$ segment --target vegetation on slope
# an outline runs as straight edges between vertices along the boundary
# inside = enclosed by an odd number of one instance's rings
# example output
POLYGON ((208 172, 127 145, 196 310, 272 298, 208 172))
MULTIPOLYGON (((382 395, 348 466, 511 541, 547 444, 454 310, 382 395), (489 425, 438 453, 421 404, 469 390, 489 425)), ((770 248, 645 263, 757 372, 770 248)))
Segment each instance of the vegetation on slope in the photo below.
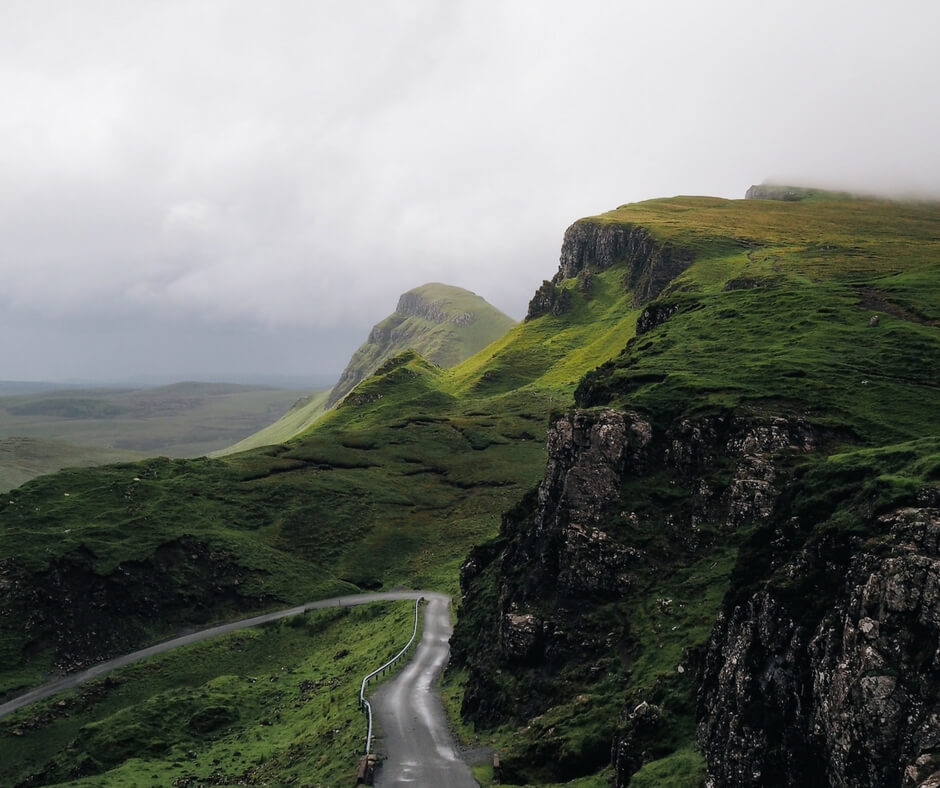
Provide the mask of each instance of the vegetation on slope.
POLYGON ((314 392, 297 400, 284 415, 270 424, 232 445, 214 452, 212 456, 223 456, 281 443, 286 441, 306 430, 320 418, 326 410, 326 403, 330 389, 314 392))
POLYGON ((121 670, 103 679, 31 706, 0 721, 0 781, 3 785, 142 786, 245 784, 351 784, 352 767, 362 753, 366 720, 357 708, 360 678, 397 651, 411 634, 413 602, 374 603, 358 608, 319 610, 190 646, 121 670))
MULTIPOLYGON (((814 436, 818 454, 780 458, 783 479, 801 465, 802 485, 817 490, 810 505, 838 516, 815 534, 837 527, 848 540, 882 496, 894 502, 909 500, 925 484, 937 484, 936 441, 922 438, 940 433, 940 333, 940 210, 931 205, 907 205, 818 194, 802 202, 751 202, 693 198, 641 202, 586 221, 599 226, 641 227, 660 243, 694 251, 693 262, 640 314, 638 334, 618 356, 582 378, 574 398, 581 407, 611 406, 638 412, 653 425, 652 457, 718 452, 713 463, 704 460, 690 484, 675 461, 638 469, 624 481, 619 501, 596 526, 625 554, 641 556, 647 571, 637 572, 631 588, 610 600, 602 595, 563 598, 555 588, 536 586, 547 539, 540 500, 530 497, 505 517, 500 537, 471 556, 481 574, 472 582, 473 604, 463 607, 453 646, 458 661, 471 667, 464 710, 483 734, 504 747, 504 770, 510 779, 539 782, 588 774, 608 762, 611 744, 627 738, 626 752, 645 752, 649 763, 620 761, 618 779, 647 784, 653 774, 696 785, 705 767, 695 743, 696 669, 726 591, 740 584, 743 573, 762 583, 762 566, 778 565, 778 525, 749 521, 728 525, 709 518, 684 527, 697 498, 728 487, 734 461, 721 454, 729 425, 736 421, 792 424, 814 436), (535 597, 519 609, 559 629, 574 628, 575 646, 555 646, 557 656, 519 661, 497 648, 505 622, 493 617, 501 602, 535 597), (647 722, 632 721, 644 702, 658 710, 647 722), (832 468, 842 468, 845 497, 836 493, 832 468), (712 425, 720 431, 708 442, 694 432, 712 425), (908 471, 897 468, 896 456, 908 458, 908 471), (759 563, 754 551, 771 550, 759 563)), ((615 261, 604 273, 628 278, 627 267, 615 261)), ((577 286, 570 278, 555 283, 562 288, 577 286)))
POLYGON ((298 401, 281 419, 217 454, 225 455, 285 442, 307 430, 363 380, 369 377, 385 362, 406 351, 416 352, 440 367, 452 367, 506 333, 516 322, 476 295, 461 288, 435 283, 429 283, 411 290, 401 296, 395 312, 373 327, 366 342, 354 353, 333 389, 317 393, 298 401))
POLYGON ((328 402, 330 406, 338 402, 362 380, 370 375, 385 361, 407 350, 416 351, 440 367, 452 367, 500 337, 514 325, 514 321, 478 296, 461 288, 431 282, 402 294, 395 313, 374 326, 366 342, 355 352, 330 395, 328 402))
POLYGON ((0 494, 24 483, 30 479, 66 468, 96 466, 145 458, 143 453, 76 445, 58 441, 39 438, 12 437, 0 439, 0 494))
MULTIPOLYGON (((470 547, 497 536, 500 516, 518 502, 545 472, 544 437, 551 413, 570 407, 575 390, 582 406, 609 404, 641 410, 661 429, 677 419, 734 413, 796 415, 825 431, 825 452, 906 441, 936 433, 940 216, 934 207, 816 197, 798 203, 679 198, 629 205, 588 222, 644 227, 658 242, 693 251, 692 263, 656 300, 668 317, 635 335, 643 309, 624 285, 630 262, 622 258, 584 278, 558 282, 566 308, 529 320, 450 371, 411 351, 387 359, 336 408, 295 439, 218 460, 164 461, 60 473, 34 481, 0 500, 0 567, 3 688, 35 684, 52 665, 80 663, 170 634, 181 626, 348 589, 416 585, 456 592, 458 571, 470 547), (156 582, 168 602, 137 609, 112 605, 115 598, 150 599, 156 582), (90 631, 98 633, 66 648, 56 634, 90 631), (77 588, 96 588, 90 605, 81 604, 77 588)), ((508 716, 493 734, 523 775, 546 782, 563 767, 569 777, 601 769, 625 698, 659 696, 673 732, 649 750, 657 760, 643 768, 648 783, 665 774, 679 781, 702 769, 693 741, 694 671, 676 674, 676 663, 703 643, 749 528, 730 538, 718 531, 704 533, 704 551, 677 552, 655 511, 680 511, 683 503, 667 476, 653 476, 624 487, 623 500, 651 517, 632 537, 667 570, 626 597, 584 613, 587 624, 603 637, 631 622, 623 647, 603 656, 600 674, 577 662, 534 683, 507 670, 494 676, 510 702, 521 695, 542 709, 524 718, 508 716), (678 599, 666 618, 653 599, 678 599), (525 773, 529 758, 541 758, 539 769, 525 773)), ((492 646, 493 630, 465 609, 467 631, 492 646)), ((201 762, 210 749, 190 744, 201 762)), ((611 523, 624 534, 629 523, 611 523)))

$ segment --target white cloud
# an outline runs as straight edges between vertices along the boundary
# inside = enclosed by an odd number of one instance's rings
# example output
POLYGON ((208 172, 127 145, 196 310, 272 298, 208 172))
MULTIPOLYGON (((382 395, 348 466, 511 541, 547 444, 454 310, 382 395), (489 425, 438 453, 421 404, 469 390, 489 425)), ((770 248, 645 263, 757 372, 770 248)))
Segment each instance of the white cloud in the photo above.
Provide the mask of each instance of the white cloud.
MULTIPOLYGON (((12 0, 0 6, 0 171, 0 303, 16 309, 26 337, 30 320, 61 326, 104 315, 116 328, 135 321, 241 324, 245 330, 307 332, 311 348, 329 344, 310 361, 338 369, 370 325, 392 308, 399 292, 431 279, 464 285, 520 316, 535 285, 554 271, 560 238, 568 221, 633 200, 684 192, 740 196, 749 184, 768 175, 858 188, 933 191, 940 182, 939 120, 933 96, 940 92, 940 56, 934 42, 940 7, 933 2, 672 2, 641 4, 614 2, 339 2, 217 0, 59 3, 52 0, 12 0), (337 343, 339 327, 353 334, 337 343)), ((89 333, 89 360, 100 342, 89 333)), ((279 363, 275 346, 264 363, 279 363)))

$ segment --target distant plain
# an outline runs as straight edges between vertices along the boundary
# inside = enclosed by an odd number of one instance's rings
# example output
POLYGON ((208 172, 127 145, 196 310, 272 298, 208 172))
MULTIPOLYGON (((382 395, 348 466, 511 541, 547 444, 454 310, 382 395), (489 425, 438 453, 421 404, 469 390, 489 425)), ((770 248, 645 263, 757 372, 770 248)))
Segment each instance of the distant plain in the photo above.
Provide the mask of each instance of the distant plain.
POLYGON ((0 383, 0 490, 8 490, 34 477, 57 469, 140 459, 147 456, 198 457, 223 449, 279 419, 306 391, 255 385, 191 382, 144 388, 120 387, 74 388, 37 384, 0 383))

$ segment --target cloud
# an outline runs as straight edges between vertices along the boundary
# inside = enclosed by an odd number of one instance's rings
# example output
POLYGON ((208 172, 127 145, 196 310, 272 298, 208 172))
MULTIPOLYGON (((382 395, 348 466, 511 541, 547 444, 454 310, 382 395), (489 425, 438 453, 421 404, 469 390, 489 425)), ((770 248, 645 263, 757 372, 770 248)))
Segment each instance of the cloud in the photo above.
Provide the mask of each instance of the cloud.
MULTIPOLYGON (((338 368, 371 325, 393 308, 399 292, 431 279, 469 287, 519 318, 536 284, 554 271, 561 234, 569 221, 634 200, 689 192, 734 197, 765 177, 892 192, 936 193, 940 175, 938 110, 931 99, 940 89, 940 56, 934 42, 940 11, 935 3, 673 2, 640 5, 603 0, 574 4, 558 2, 285 2, 263 5, 242 0, 53 2, 12 0, 0 7, 0 172, 0 307, 18 316, 20 332, 84 331, 93 318, 123 332, 133 323, 238 326, 216 342, 305 335, 311 347, 331 346, 309 362, 338 368)), ((102 368, 101 334, 88 330, 88 365, 102 368)), ((298 353, 272 347, 265 362, 292 364, 298 353)), ((150 341, 171 359, 170 332, 152 331, 150 341)))

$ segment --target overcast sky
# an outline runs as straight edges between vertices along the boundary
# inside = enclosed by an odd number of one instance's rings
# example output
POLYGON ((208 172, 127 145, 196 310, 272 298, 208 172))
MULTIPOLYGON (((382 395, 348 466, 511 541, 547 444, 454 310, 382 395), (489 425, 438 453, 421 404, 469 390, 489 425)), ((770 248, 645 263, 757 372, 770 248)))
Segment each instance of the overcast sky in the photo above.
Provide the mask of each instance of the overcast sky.
POLYGON ((572 220, 636 200, 684 193, 741 197, 749 184, 772 178, 860 189, 936 193, 940 180, 940 3, 815 0, 672 2, 505 0, 155 0, 2 0, 0 21, 0 379, 230 378, 251 373, 336 374, 373 324, 393 310, 399 293, 430 280, 468 287, 518 319, 539 282, 555 272, 562 233, 572 220))

